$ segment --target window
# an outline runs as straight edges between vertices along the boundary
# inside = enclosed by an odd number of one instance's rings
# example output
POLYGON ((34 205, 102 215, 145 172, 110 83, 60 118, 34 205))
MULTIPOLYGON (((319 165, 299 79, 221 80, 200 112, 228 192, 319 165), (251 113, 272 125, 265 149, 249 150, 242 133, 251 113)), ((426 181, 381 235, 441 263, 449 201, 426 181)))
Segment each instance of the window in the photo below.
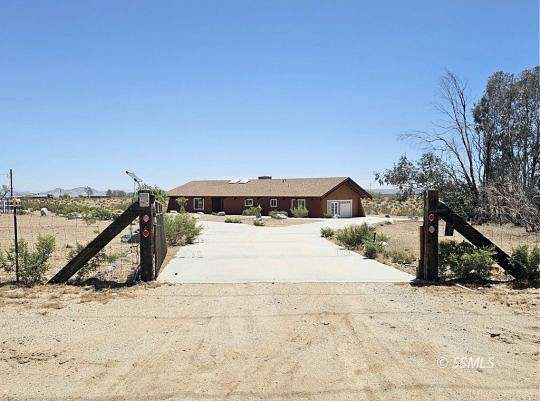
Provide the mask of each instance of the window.
POLYGON ((277 208, 278 204, 278 200, 276 199, 270 199, 270 207, 275 208, 277 208))
POLYGON ((253 207, 253 199, 249 198, 251 199, 245 199, 245 207, 253 207))
POLYGON ((306 200, 304 199, 292 199, 292 207, 290 208, 294 209, 297 208, 301 208, 305 209, 306 207, 306 200))
POLYGON ((195 198, 193 199, 194 205, 194 210, 199 211, 203 211, 204 209, 204 198, 195 198))

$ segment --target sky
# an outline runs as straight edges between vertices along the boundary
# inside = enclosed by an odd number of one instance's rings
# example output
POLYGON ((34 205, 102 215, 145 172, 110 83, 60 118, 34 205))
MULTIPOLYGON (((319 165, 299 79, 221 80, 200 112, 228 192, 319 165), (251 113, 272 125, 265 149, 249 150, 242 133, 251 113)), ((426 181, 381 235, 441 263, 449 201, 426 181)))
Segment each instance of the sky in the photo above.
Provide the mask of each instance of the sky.
POLYGON ((447 68, 467 81, 472 100, 480 97, 488 77, 497 70, 518 73, 539 63, 538 1, 468 0, 412 1, 204 1, 28 1, 1 1, 0 12, 0 174, 13 168, 16 190, 44 191, 57 187, 70 188, 87 185, 100 190, 111 188, 131 189, 131 183, 124 170, 133 171, 147 182, 169 189, 192 179, 250 178, 264 175, 287 177, 351 176, 367 189, 375 186, 372 173, 390 167, 401 154, 416 158, 422 150, 398 139, 400 134, 414 130, 427 130, 437 117, 433 107, 439 78, 447 68))

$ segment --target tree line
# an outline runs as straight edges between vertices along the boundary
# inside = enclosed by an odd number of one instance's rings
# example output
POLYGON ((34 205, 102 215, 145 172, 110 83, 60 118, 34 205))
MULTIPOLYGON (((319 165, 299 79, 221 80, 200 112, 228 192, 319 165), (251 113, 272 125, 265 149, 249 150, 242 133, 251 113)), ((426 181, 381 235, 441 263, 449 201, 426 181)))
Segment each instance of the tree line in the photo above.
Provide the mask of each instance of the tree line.
POLYGON ((393 167, 376 174, 376 179, 382 184, 397 186, 403 198, 427 188, 438 189, 446 203, 464 216, 480 222, 487 221, 510 222, 524 226, 529 231, 540 231, 540 152, 539 81, 540 67, 536 66, 517 75, 499 71, 490 76, 481 98, 472 104, 468 94, 467 84, 452 72, 446 71, 439 81, 439 100, 434 104, 439 117, 433 124, 431 131, 417 131, 405 134, 401 138, 421 145, 426 151, 418 160, 411 160, 405 156, 401 157, 393 167))

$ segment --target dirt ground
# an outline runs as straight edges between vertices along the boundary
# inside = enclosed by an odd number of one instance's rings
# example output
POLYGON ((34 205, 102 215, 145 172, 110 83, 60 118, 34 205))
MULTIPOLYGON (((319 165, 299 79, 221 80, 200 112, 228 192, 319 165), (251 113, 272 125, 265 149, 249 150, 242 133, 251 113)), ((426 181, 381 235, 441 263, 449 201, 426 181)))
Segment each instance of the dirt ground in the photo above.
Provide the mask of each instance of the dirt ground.
POLYGON ((360 400, 538 400, 540 327, 536 315, 539 296, 532 292, 514 295, 505 290, 481 289, 474 291, 453 287, 414 287, 410 285, 374 284, 239 284, 235 285, 146 285, 96 292, 88 288, 65 286, 47 286, 24 290, 6 286, 0 288, 0 400, 360 400))
MULTIPOLYGON (((287 226, 310 223, 321 221, 321 219, 309 218, 290 218, 281 220, 277 219, 270 218, 268 219, 264 219, 265 226, 272 227, 276 227, 287 226)), ((200 215, 200 221, 207 221, 224 222, 226 218, 240 219, 242 223, 228 223, 231 224, 248 224, 252 225, 254 220, 253 216, 234 215, 226 216, 220 216, 209 214, 200 215)))

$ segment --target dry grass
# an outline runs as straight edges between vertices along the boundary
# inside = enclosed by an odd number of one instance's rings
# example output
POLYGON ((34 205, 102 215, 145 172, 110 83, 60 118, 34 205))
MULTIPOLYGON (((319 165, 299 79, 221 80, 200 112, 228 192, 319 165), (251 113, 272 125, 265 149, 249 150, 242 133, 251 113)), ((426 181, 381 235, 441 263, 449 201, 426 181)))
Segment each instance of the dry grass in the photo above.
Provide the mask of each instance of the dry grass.
POLYGON ((362 201, 366 214, 369 215, 386 216, 384 215, 409 217, 416 216, 421 216, 423 212, 423 200, 421 196, 411 197, 404 201, 400 201, 394 197, 376 197, 372 199, 366 199, 362 201))
POLYGON ((127 287, 123 287, 98 290, 89 286, 84 287, 80 286, 66 285, 40 285, 32 287, 21 287, 11 284, 4 285, 0 286, 0 307, 7 305, 22 305, 25 307, 36 308, 40 314, 46 315, 48 310, 61 309, 70 304, 79 303, 89 303, 93 302, 98 303, 105 304, 114 299, 121 298, 131 298, 135 297, 136 289, 141 287, 150 288, 156 288, 161 285, 158 283, 127 287))

